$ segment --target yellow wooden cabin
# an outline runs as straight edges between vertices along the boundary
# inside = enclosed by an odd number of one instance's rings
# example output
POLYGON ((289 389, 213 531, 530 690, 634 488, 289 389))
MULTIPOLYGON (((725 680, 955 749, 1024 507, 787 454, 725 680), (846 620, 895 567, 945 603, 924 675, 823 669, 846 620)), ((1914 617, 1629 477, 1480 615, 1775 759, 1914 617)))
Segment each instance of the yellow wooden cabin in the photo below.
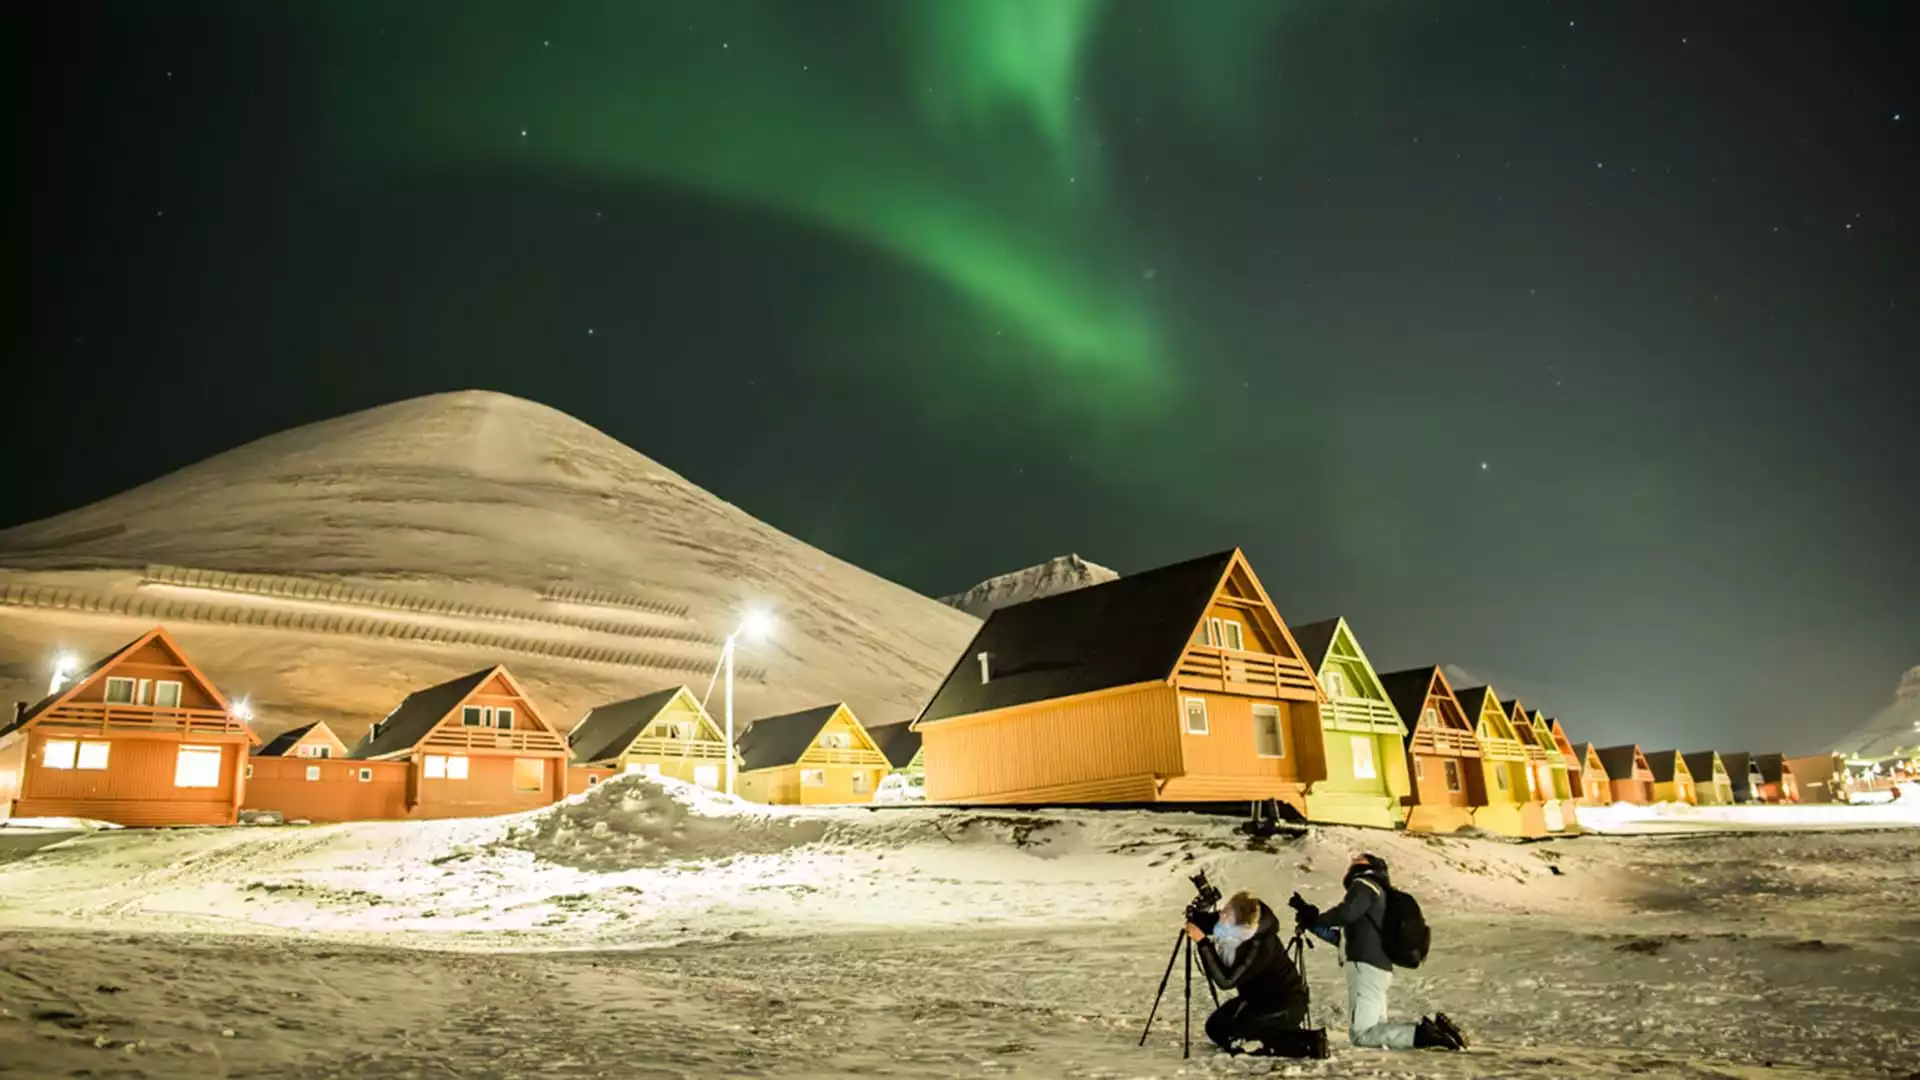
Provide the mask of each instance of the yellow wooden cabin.
POLYGON ((835 703, 795 713, 755 720, 739 740, 740 767, 735 793, 748 800, 779 805, 870 803, 879 782, 891 769, 890 762, 845 703, 835 703))
POLYGON ((1529 744, 1527 751, 1533 793, 1542 803, 1547 828, 1551 832, 1562 832, 1569 826, 1571 795, 1566 762, 1555 739, 1549 722, 1540 711, 1519 709, 1517 701, 1514 720, 1516 731, 1522 731, 1529 744))
POLYGON ((1653 779, 1653 797, 1655 802, 1672 802, 1692 805, 1697 802, 1697 797, 1695 780, 1681 754, 1676 750, 1662 750, 1645 754, 1653 779))
POLYGON ((637 698, 595 707, 567 735, 572 767, 596 778, 625 772, 671 778, 716 790, 723 788, 729 751, 723 732, 686 686, 674 686, 637 698))
POLYGON ((1304 817, 1306 786, 1327 776, 1320 722, 1321 692, 1313 673, 1243 554, 1236 549, 993 611, 913 726, 922 734, 929 801, 994 804, 1284 803, 1304 817))
POLYGON ((1682 761, 1693 780, 1698 805, 1732 805, 1735 800, 1732 778, 1720 754, 1712 751, 1681 754, 1682 761))
POLYGON ((1475 726, 1475 736, 1482 752, 1480 763, 1485 780, 1486 804, 1474 810, 1474 825, 1483 831, 1514 837, 1539 837, 1547 834, 1543 800, 1533 798, 1528 782, 1529 763, 1525 745, 1491 686, 1479 686, 1456 692, 1464 713, 1475 726))

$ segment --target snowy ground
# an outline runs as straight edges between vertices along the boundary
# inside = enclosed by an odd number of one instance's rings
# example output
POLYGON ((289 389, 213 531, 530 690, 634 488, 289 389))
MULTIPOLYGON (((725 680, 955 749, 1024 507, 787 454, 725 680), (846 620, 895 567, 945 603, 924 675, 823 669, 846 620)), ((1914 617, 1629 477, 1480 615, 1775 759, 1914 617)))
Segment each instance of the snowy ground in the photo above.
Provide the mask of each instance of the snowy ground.
MULTIPOLYGON (((890 1076, 1175 1077, 1256 1071, 1299 1076, 1907 1077, 1920 1059, 1920 833, 1906 828, 1582 838, 1527 845, 1327 829, 1255 842, 1221 819, 1125 813, 1010 814, 931 809, 768 812, 625 778, 547 812, 487 821, 78 834, 51 846, 1 847, 0 1076, 890 1076), (1278 905, 1292 888, 1327 899, 1351 850, 1380 850, 1424 901, 1437 930, 1433 961, 1395 984, 1397 1011, 1448 1010, 1478 1038, 1469 1055, 1339 1050, 1324 1064, 1179 1057, 1176 995, 1144 1050, 1134 1043, 1198 866, 1228 888, 1253 887, 1278 905)), ((1341 994, 1333 960, 1323 948, 1307 957, 1321 1018, 1341 994)))

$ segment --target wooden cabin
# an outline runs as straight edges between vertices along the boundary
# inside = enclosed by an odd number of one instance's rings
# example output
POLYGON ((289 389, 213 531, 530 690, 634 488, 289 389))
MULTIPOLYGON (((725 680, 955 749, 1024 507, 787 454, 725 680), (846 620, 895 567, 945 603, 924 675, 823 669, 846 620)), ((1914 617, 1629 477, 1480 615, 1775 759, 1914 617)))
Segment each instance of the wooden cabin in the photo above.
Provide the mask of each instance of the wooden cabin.
POLYGON ((881 779, 892 769, 887 758, 845 703, 834 703, 799 712, 755 720, 739 739, 740 768, 735 791, 743 799, 777 805, 857 804, 870 802, 881 779))
POLYGON ((347 746, 323 720, 283 731, 253 753, 255 759, 267 757, 287 757, 307 759, 333 759, 344 758, 348 752, 347 746))
POLYGON ((671 778, 714 790, 723 790, 729 749, 723 731, 686 686, 673 686, 630 700, 598 706, 590 710, 566 737, 570 755, 569 790, 575 793, 608 776, 629 773, 671 778))
POLYGON ((1512 837, 1535 838, 1548 834, 1543 799, 1539 799, 1529 781, 1530 771, 1526 745, 1512 724, 1511 711, 1502 705, 1491 686, 1479 686, 1456 692, 1464 714, 1474 725, 1474 734, 1481 747, 1481 763, 1487 802, 1474 810, 1474 826, 1483 831, 1512 837))
POLYGON ((1747 752, 1729 752, 1720 754, 1725 769, 1729 778, 1733 802, 1741 804, 1762 802, 1763 779, 1755 756, 1747 752))
POLYGON ((1800 803, 1845 803, 1850 801, 1844 757, 1836 753, 1826 753, 1785 759, 1782 767, 1784 775, 1787 770, 1791 771, 1794 790, 1800 803))
POLYGON ((157 627, 98 660, 32 706, 20 708, 0 734, 0 819, 56 817, 83 818, 130 826, 233 825, 245 794, 245 758, 258 738, 164 628, 157 627))
POLYGON ((1403 801, 1410 791, 1406 757, 1407 730, 1347 621, 1338 618, 1291 628, 1308 666, 1313 670, 1328 701, 1320 710, 1326 777, 1309 783, 1306 794, 1307 817, 1311 821, 1388 828, 1403 826, 1406 813, 1403 801))
POLYGON ((1760 800, 1765 803, 1796 803, 1800 801, 1801 793, 1793 769, 1783 754, 1772 753, 1755 755, 1755 765, 1762 777, 1760 800))
POLYGON ((308 762, 319 774, 267 776, 268 763, 257 762, 251 808, 280 811, 286 818, 319 821, 486 816, 535 809, 561 800, 567 792, 567 746, 506 668, 497 665, 409 694, 388 716, 375 723, 342 762, 308 762))
POLYGON ((1654 788, 1654 775, 1646 756, 1637 745, 1631 744, 1598 749, 1598 753, 1608 776, 1611 796, 1614 802, 1638 805, 1650 805, 1655 801, 1654 788))
POLYGON ((1690 776, 1694 778, 1695 797, 1698 805, 1732 805, 1735 801, 1732 780, 1722 757, 1712 750, 1682 754, 1682 761, 1690 776))
POLYGON ((1582 778, 1580 800, 1582 805, 1599 807, 1611 805, 1615 801, 1608 770, 1597 748, 1590 741, 1579 745, 1575 751, 1580 761, 1582 778))
POLYGON ((1526 759, 1527 800, 1539 803, 1547 832, 1559 832, 1565 829, 1564 811, 1553 774, 1553 765, 1562 762, 1550 736, 1535 725, 1540 718, 1537 710, 1527 710, 1516 699, 1500 703, 1508 714, 1509 722, 1522 744, 1526 759))
POLYGON ((1481 750, 1471 724, 1439 667, 1424 667, 1381 675, 1381 682, 1405 727, 1409 777, 1405 826, 1410 831, 1450 833, 1472 826, 1474 809, 1486 805, 1484 772, 1480 765, 1481 750))
POLYGON ((911 721, 901 721, 868 729, 869 733, 888 761, 892 771, 904 775, 925 777, 923 741, 919 732, 913 729, 911 721))
POLYGON ((929 801, 987 804, 1105 804, 1273 802, 1304 816, 1306 786, 1325 777, 1318 682, 1243 554, 1236 549, 993 611, 913 725, 922 734, 929 801))
POLYGON ((1696 783, 1680 753, 1676 750, 1662 750, 1645 754, 1654 778, 1654 798, 1656 802, 1674 802, 1692 805, 1697 802, 1696 783))
POLYGON ((1555 718, 1545 719, 1547 735, 1561 759, 1561 774, 1566 784, 1566 799, 1570 804, 1579 805, 1584 803, 1583 792, 1584 772, 1581 760, 1560 722, 1555 718))

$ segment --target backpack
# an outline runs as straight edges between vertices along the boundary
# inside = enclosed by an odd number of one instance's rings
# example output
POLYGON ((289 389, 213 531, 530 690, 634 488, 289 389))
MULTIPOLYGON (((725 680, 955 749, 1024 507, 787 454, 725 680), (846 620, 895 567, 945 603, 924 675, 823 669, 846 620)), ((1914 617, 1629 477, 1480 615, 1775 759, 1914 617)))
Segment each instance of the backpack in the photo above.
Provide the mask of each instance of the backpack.
POLYGON ((1384 912, 1379 925, 1383 949, 1390 961, 1398 968, 1418 968, 1430 952, 1431 932, 1417 901, 1412 895, 1391 886, 1363 878, 1368 885, 1381 892, 1384 900, 1384 912))

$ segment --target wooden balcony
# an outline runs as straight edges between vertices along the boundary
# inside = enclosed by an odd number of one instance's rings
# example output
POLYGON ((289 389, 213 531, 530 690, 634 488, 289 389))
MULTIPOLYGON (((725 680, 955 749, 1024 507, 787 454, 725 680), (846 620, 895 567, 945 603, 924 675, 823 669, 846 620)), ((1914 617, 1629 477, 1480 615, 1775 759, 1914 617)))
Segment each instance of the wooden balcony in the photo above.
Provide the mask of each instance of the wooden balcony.
POLYGON ((687 759, 725 761, 726 755, 724 743, 710 740, 686 740, 666 738, 640 738, 635 740, 625 756, 639 758, 687 759))
POLYGON ((197 738, 220 736, 237 736, 251 740, 251 733, 245 725, 223 711, 212 709, 193 709, 144 705, 97 703, 65 703, 45 712, 38 721, 40 726, 81 734, 140 733, 197 738))
POLYGON ((863 748, 825 748, 816 746, 806 751, 801 758, 801 764, 812 766, 838 765, 886 768, 890 766, 883 754, 863 748))
POLYGON ((1333 699, 1330 705, 1322 710, 1323 727, 1333 730, 1404 734, 1404 728, 1398 715, 1389 704, 1368 699, 1343 697, 1333 699))
POLYGON ((1317 684, 1304 664, 1292 658, 1194 644, 1183 654, 1176 673, 1176 684, 1182 689, 1208 691, 1247 697, 1302 700, 1313 700, 1319 696, 1317 684))
POLYGON ((1417 750, 1423 745, 1431 747, 1430 753, 1449 756, 1480 757, 1481 745, 1472 733, 1455 728, 1425 727, 1420 729, 1415 741, 1417 750))
POLYGON ((558 737, 543 729, 519 728, 502 731, 482 726, 444 726, 436 729, 418 745, 418 749, 433 753, 454 754, 497 754, 564 755, 567 749, 558 737))

